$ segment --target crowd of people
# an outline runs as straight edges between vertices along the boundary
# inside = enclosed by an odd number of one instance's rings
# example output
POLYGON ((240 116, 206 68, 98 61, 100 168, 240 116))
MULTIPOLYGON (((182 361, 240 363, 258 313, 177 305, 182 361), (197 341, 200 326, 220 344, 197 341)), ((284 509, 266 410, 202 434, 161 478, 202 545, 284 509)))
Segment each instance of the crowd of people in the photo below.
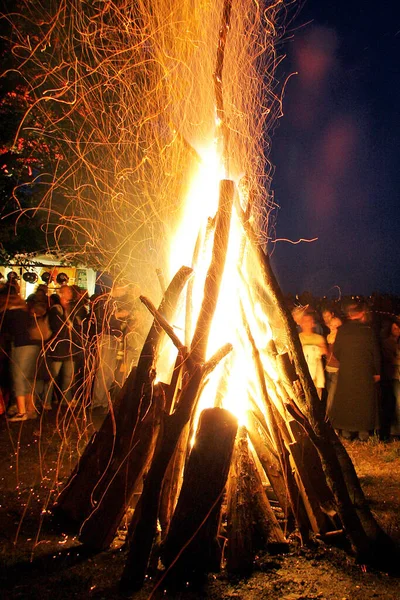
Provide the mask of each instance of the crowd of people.
MULTIPOLYGON (((115 283, 108 291, 88 298, 87 292, 75 285, 62 284, 55 293, 50 293, 48 287, 41 283, 25 301, 21 296, 17 279, 12 278, 0 288, 0 412, 7 411, 7 417, 12 422, 34 419, 40 412, 52 410, 55 404, 64 401, 69 408, 79 405, 102 414, 108 412, 115 392, 123 383, 131 368, 137 361, 143 342, 139 313, 129 284, 115 283)), ((326 413, 334 428, 345 438, 367 440, 371 433, 378 431, 382 439, 400 435, 400 319, 389 315, 376 319, 363 301, 351 299, 343 306, 324 304, 319 309, 299 304, 291 308, 309 370, 321 400, 326 403, 326 413)))
POLYGON ((62 284, 55 293, 50 293, 46 285, 39 284, 34 292, 25 301, 21 296, 17 278, 12 278, 0 288, 0 406, 10 422, 24 421, 36 418, 40 412, 53 410, 55 404, 63 402, 70 408, 80 405, 103 413, 107 412, 112 403, 113 391, 122 385, 132 366, 137 360, 142 341, 139 324, 139 314, 129 285, 120 282, 104 293, 88 297, 87 291, 75 285, 62 284))
POLYGON ((379 432, 380 438, 385 440, 400 436, 400 319, 392 315, 385 315, 376 320, 364 301, 351 299, 343 307, 343 311, 338 312, 338 306, 324 305, 320 312, 306 305, 293 307, 292 314, 298 328, 299 336, 310 373, 322 401, 326 401, 326 414, 335 430, 345 439, 357 438, 365 442, 373 432, 379 432))

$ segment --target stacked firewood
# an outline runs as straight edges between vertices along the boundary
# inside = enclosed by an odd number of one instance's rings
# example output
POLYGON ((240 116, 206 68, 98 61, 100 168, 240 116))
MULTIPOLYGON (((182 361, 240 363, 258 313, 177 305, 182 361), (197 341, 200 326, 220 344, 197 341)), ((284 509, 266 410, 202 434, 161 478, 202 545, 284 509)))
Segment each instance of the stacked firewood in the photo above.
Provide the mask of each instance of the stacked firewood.
POLYGON ((182 267, 170 283, 157 310, 147 298, 141 298, 154 317, 137 366, 131 373, 99 431, 95 433, 57 499, 54 510, 76 525, 81 543, 95 550, 109 548, 125 514, 140 493, 126 537, 127 559, 121 582, 123 588, 134 591, 142 586, 146 575, 162 562, 167 578, 187 581, 225 566, 230 573, 250 573, 257 553, 285 551, 289 534, 296 532, 305 544, 312 533, 323 537, 346 536, 362 562, 370 560, 377 547, 388 549, 389 542, 370 512, 349 457, 329 423, 308 371, 294 323, 287 309, 267 257, 259 246, 246 216, 242 214, 243 237, 258 257, 267 305, 274 305, 279 344, 269 344, 270 357, 280 377, 273 381, 266 372, 244 311, 242 317, 252 354, 261 397, 249 403, 246 427, 238 425, 236 417, 218 405, 201 413, 196 432, 193 432, 198 402, 210 373, 233 349, 228 344, 206 361, 206 349, 224 269, 235 190, 233 181, 221 181, 219 207, 215 220, 213 252, 205 283, 203 301, 192 340, 188 347, 181 342, 170 325, 180 296, 192 275, 192 268, 182 267), (176 361, 170 384, 156 382, 158 355, 165 334, 176 345, 176 361))

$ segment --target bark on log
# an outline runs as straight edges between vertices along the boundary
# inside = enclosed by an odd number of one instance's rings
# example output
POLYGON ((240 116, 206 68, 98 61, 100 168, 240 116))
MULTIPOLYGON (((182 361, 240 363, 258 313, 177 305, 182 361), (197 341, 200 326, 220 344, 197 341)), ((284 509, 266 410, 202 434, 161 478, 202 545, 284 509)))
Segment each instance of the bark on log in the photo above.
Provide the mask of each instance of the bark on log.
POLYGON ((313 532, 316 533, 326 533, 329 529, 329 522, 327 517, 322 510, 317 496, 314 490, 307 472, 307 466, 303 460, 303 454, 301 444, 294 442, 289 445, 290 454, 294 466, 295 476, 313 532))
POLYGON ((336 434, 333 428, 330 426, 329 434, 331 443, 335 448, 348 490, 353 502, 359 518, 368 537, 374 545, 375 555, 375 565, 380 566, 389 571, 399 572, 399 549, 391 538, 381 528, 372 514, 362 489, 353 464, 345 448, 336 434))
MULTIPOLYGON (((78 531, 80 525, 93 509, 92 493, 112 459, 115 445, 116 429, 116 419, 121 405, 123 409, 129 404, 135 384, 136 374, 135 368, 128 377, 118 396, 114 410, 110 411, 99 430, 91 438, 77 464, 64 486, 53 507, 53 512, 62 522, 67 521, 70 527, 78 531)), ((131 406, 132 412, 138 408, 131 406)))
POLYGON ((281 379, 287 383, 291 385, 295 381, 299 378, 298 377, 288 353, 284 353, 282 354, 277 354, 276 361, 277 369, 281 379))
MULTIPOLYGON (((193 292, 195 281, 196 274, 188 282, 186 298, 185 323, 185 339, 184 341, 186 346, 189 348, 193 333, 193 292)), ((192 266, 194 273, 196 273, 202 242, 203 236, 201 228, 197 236, 192 258, 192 266)))
POLYGON ((243 468, 243 461, 248 458, 248 448, 243 438, 243 428, 240 428, 237 438, 228 481, 227 500, 227 535, 228 539, 226 551, 226 568, 229 573, 248 575, 252 572, 255 553, 252 524, 252 514, 250 480, 250 473, 243 468), (243 457, 245 449, 247 455, 243 457))
POLYGON ((286 551, 288 546, 280 526, 265 494, 259 474, 248 447, 246 429, 241 427, 237 436, 228 485, 227 528, 228 541, 226 555, 227 559, 226 568, 229 573, 247 575, 253 570, 254 559, 257 551, 269 549, 276 552, 286 551))
POLYGON ((163 429, 160 433, 153 459, 150 469, 145 480, 142 495, 137 506, 132 524, 128 532, 129 552, 120 583, 121 589, 126 592, 140 589, 143 584, 153 542, 156 531, 159 506, 160 493, 165 473, 175 449, 184 426, 188 423, 193 409, 196 403, 203 376, 203 369, 196 364, 183 389, 180 401, 176 410, 172 415, 164 417, 163 429))
POLYGON ((179 350, 175 363, 175 364, 168 391, 166 394, 166 405, 165 410, 167 414, 172 414, 174 407, 175 399, 177 396, 181 379, 182 370, 186 355, 185 351, 179 350))
MULTIPOLYGON (((288 425, 294 440, 299 446, 301 450, 301 461, 304 465, 307 477, 323 510, 332 517, 335 512, 334 498, 332 493, 326 482, 319 455, 314 445, 304 429, 300 426, 298 422, 292 419, 288 421, 288 425)), ((341 524, 336 522, 336 527, 341 524)))
POLYGON ((237 428, 237 419, 225 409, 211 408, 203 411, 200 417, 195 444, 191 451, 184 475, 182 487, 178 502, 162 552, 162 560, 169 570, 168 579, 188 581, 210 571, 219 570, 222 551, 217 540, 222 498, 230 466, 237 428))
MULTIPOLYGON (((124 450, 130 453, 130 447, 126 448, 126 443, 131 439, 132 433, 137 425, 146 413, 151 401, 151 395, 145 392, 151 389, 154 376, 153 363, 163 332, 154 320, 144 344, 136 369, 129 376, 121 392, 116 409, 109 412, 99 431, 95 434, 85 450, 75 469, 56 502, 54 509, 64 518, 74 521, 80 525, 94 509, 93 498, 94 491, 101 482, 105 483, 105 472, 118 451, 121 461, 125 460, 124 450)), ((180 294, 192 272, 188 267, 182 267, 172 280, 160 305, 159 310, 168 318, 172 318, 180 294)))

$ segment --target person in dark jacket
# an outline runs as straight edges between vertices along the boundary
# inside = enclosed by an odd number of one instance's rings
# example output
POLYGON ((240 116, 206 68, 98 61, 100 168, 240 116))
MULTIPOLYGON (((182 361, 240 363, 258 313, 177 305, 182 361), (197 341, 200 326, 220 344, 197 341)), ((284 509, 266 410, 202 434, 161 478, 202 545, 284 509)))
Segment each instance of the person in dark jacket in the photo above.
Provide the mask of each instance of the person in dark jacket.
POLYGON ((336 430, 342 430, 343 437, 350 439, 357 435, 362 442, 367 440, 370 432, 378 427, 377 383, 380 379, 380 352, 378 342, 371 327, 366 324, 367 318, 365 306, 361 304, 350 304, 346 311, 347 320, 338 330, 333 349, 334 354, 339 362, 339 368, 336 392, 328 412, 329 419, 336 430))
POLYGON ((383 363, 382 394, 381 437, 388 440, 390 436, 400 436, 400 320, 394 320, 386 326, 384 338, 382 341, 383 363))

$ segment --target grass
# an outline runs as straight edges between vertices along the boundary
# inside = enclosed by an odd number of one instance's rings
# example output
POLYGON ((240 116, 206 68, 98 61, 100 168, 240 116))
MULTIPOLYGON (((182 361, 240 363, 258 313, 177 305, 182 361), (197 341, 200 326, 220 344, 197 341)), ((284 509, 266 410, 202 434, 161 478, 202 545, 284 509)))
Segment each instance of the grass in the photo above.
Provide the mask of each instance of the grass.
POLYGON ((389 447, 383 456, 383 460, 386 462, 392 462, 398 459, 400 459, 400 445, 395 446, 389 447))

